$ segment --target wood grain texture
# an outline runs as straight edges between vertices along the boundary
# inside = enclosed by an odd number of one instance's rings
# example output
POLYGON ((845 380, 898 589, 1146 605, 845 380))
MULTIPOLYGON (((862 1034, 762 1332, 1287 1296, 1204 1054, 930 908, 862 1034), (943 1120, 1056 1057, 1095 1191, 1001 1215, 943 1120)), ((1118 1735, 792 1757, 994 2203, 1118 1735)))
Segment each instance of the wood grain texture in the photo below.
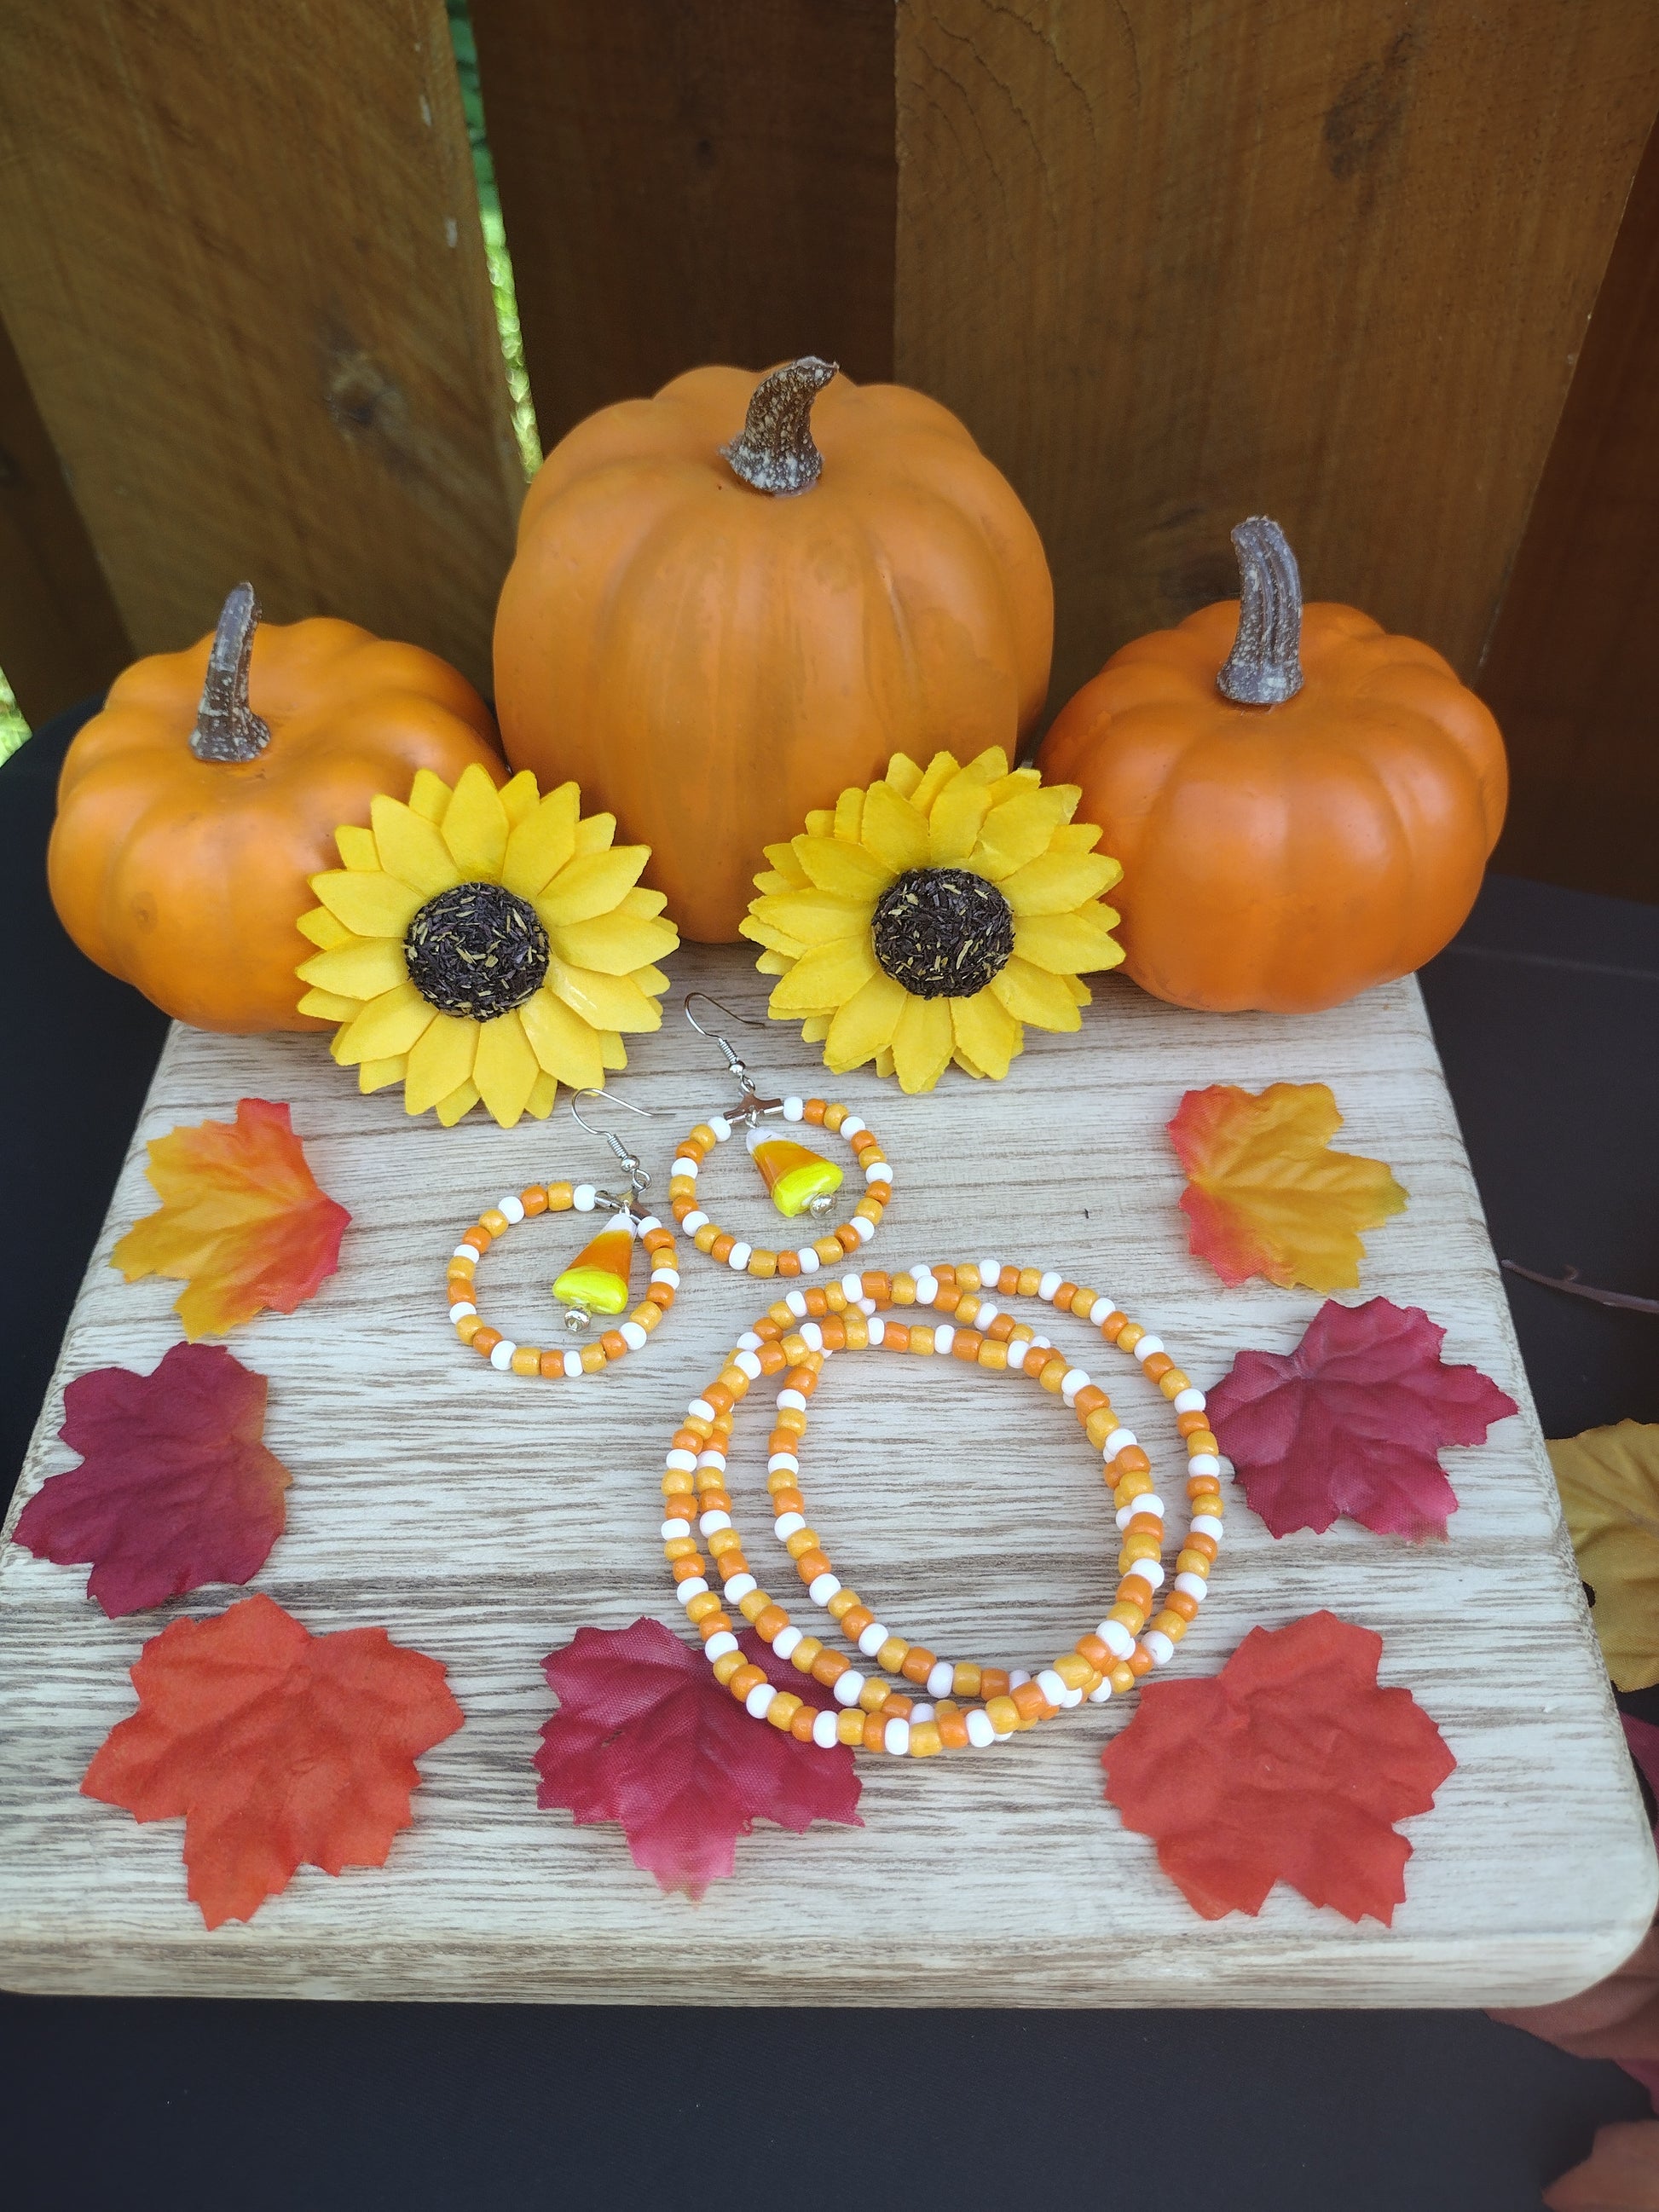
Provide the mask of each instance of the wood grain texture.
POLYGON ((513 263, 528 370, 544 447, 600 405, 650 393, 685 368, 708 361, 757 368, 811 352, 836 360, 859 381, 891 376, 895 194, 892 0, 471 0, 483 96, 513 263))
POLYGON ((1603 282, 1569 396, 1478 687, 1504 727, 1513 769, 1510 812, 1494 864, 1510 872, 1595 891, 1659 902, 1659 746, 1655 740, 1653 642, 1659 628, 1659 131, 1650 137, 1603 282))
POLYGON ((183 0, 21 0, 8 11, 0 98, 0 307, 133 642, 142 652, 177 647, 210 627, 228 585, 249 575, 274 620, 325 611, 434 649, 487 684, 493 609, 522 486, 490 305, 471 163, 443 9, 434 0, 387 0, 345 10, 313 0, 191 7, 183 0))
MULTIPOLYGON (((1479 1207, 1414 982, 1304 1020, 1182 1013, 1112 979, 1074 1038, 1038 1038, 999 1087, 949 1075, 933 1097, 909 1101, 866 1076, 835 1085, 878 1130, 896 1165, 896 1199, 871 1261, 981 1256, 1049 1262, 1121 1299, 1207 1384, 1243 1345, 1290 1348, 1320 1302, 1256 1284, 1230 1293, 1188 1251, 1166 1122, 1184 1088, 1215 1080, 1329 1079, 1347 1116, 1344 1142, 1389 1159, 1412 1194, 1409 1212, 1374 1235, 1362 1291, 1423 1304, 1448 1329, 1447 1358, 1477 1363, 1523 1405, 1483 1449, 1445 1455, 1462 1502, 1447 1544, 1413 1548, 1348 1524, 1275 1542, 1238 1501, 1212 1595, 1176 1664, 1212 1673, 1249 1628, 1327 1606, 1384 1634, 1383 1680, 1411 1687, 1460 1760, 1432 1813, 1404 1825, 1414 1853, 1394 1929, 1349 1923, 1278 1888, 1260 1917, 1201 1923, 1101 1798, 1098 1751, 1125 1711, 1088 1709, 1000 1751, 925 1764, 866 1759, 862 1830, 757 1831, 699 1907, 660 1896, 614 1832, 537 1811, 531 1758, 550 1704, 538 1662, 583 1625, 675 1617, 657 1542, 660 1458, 684 1403, 767 1300, 751 1279, 689 1262, 681 1301, 646 1353, 589 1388, 502 1377, 456 1346, 441 1306, 442 1261, 480 1205, 535 1176, 592 1174, 607 1155, 568 1121, 442 1130, 358 1094, 314 1039, 172 1036, 87 1279, 18 1496, 71 1459, 56 1437, 65 1379, 112 1361, 148 1370, 177 1336, 168 1284, 123 1285, 106 1264, 114 1237, 151 1204, 141 1143, 252 1093, 289 1101, 321 1183, 352 1209, 341 1273, 293 1317, 263 1316, 234 1340, 238 1355, 271 1377, 266 1440, 292 1470, 289 1527, 258 1583, 315 1629, 374 1623, 446 1662, 467 1724, 425 1759, 415 1820, 383 1871, 301 1875, 251 1923, 206 1933, 185 1897, 179 1824, 138 1825, 76 1794, 90 1753, 132 1702, 125 1671, 167 1617, 217 1609, 227 1591, 111 1623, 82 1595, 83 1577, 0 1547, 0 1981, 33 1990, 726 2002, 1352 2005, 1525 2003, 1578 1988, 1621 1960, 1648 1923, 1659 1875, 1577 1578, 1479 1207)), ((1114 1540, 1097 1470, 1069 1416, 1018 1383, 872 1356, 837 1364, 814 1407, 815 1521, 882 1613, 935 1649, 1030 1664, 1094 1623, 1111 1591, 1114 1540), (930 1502, 943 1486, 959 1508, 941 1523, 930 1502)), ((679 1128, 725 1099, 711 1054, 678 1018, 632 1048, 629 1095, 671 1110, 641 1148, 662 1170, 679 1128)), ((568 1218, 524 1224, 485 1263, 487 1310, 526 1336, 547 1327, 546 1284, 575 1245, 568 1218)), ((1094 1364, 1163 1465, 1177 1448, 1165 1401, 1090 1331, 1054 1335, 1094 1364)), ((752 1407, 732 1458, 738 1517, 757 1565, 775 1553, 758 1516, 767 1425, 752 1407)), ((676 980, 757 1011, 763 988, 738 951, 699 950, 676 956, 676 980)), ((746 1163, 717 1157, 709 1192, 734 1228, 759 1226, 764 1201, 746 1163)), ((780 1030, 753 1056, 769 1078, 815 1088, 813 1058, 780 1030)))
POLYGON ((1641 0, 1583 8, 1572 0, 900 0, 897 52, 899 178, 895 372, 955 408, 1028 502, 1048 546, 1057 583, 1056 706, 1125 641, 1237 589, 1227 533, 1244 514, 1270 512, 1290 532, 1310 596, 1357 603, 1391 629, 1425 637, 1473 674, 1522 528, 1659 92, 1659 12, 1641 0))
POLYGON ((101 691, 132 656, 131 649, 70 489, 3 325, 0 325, 0 665, 27 720, 35 726, 92 693, 101 691))

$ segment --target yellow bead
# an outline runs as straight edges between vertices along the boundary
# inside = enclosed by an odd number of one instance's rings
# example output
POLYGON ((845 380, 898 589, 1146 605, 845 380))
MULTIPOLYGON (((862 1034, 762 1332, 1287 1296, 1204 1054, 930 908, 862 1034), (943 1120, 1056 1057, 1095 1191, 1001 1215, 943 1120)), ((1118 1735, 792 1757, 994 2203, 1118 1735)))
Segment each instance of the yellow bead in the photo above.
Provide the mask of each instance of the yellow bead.
POLYGON ((1012 1697, 1002 1694, 989 1700, 985 1706, 987 1716, 998 1735, 1006 1735, 1019 1729, 1021 1717, 1012 1697))
POLYGON ((539 1374, 540 1352, 539 1347, 520 1346, 514 1352, 511 1363, 512 1371, 521 1376, 532 1376, 539 1374))
POLYGON ((848 1745, 860 1745, 863 1741, 865 1717, 861 1711, 850 1708, 841 1711, 837 1717, 837 1734, 840 1743, 848 1745))
POLYGON ((714 1532, 707 1539, 709 1552, 717 1558, 726 1551, 740 1547, 741 1540, 735 1529, 729 1528, 714 1532))
POLYGON ((855 1591, 844 1588, 830 1596, 825 1609, 833 1619, 839 1622, 847 1613, 861 1602, 855 1591))
POLYGON ((860 1692, 858 1704, 866 1711, 878 1711, 892 1693, 894 1686, 878 1675, 873 1675, 866 1679, 860 1692))
POLYGON ((1172 1399, 1182 1391, 1192 1387, 1189 1379, 1182 1370, 1175 1368, 1165 1372, 1158 1380, 1158 1387, 1166 1398, 1172 1399))
POLYGON ((891 1296, 894 1304, 915 1304, 916 1297, 916 1284, 915 1277, 907 1272, 900 1272, 891 1278, 891 1296))
POLYGON ((824 1649, 822 1640, 807 1634, 790 1654, 791 1664, 804 1674, 810 1674, 814 1661, 824 1649))
POLYGON ((953 1696, 957 1698, 976 1699, 980 1694, 981 1670, 978 1664, 972 1662, 957 1662, 955 1667, 952 1685, 953 1696))
POLYGON ((800 1710, 803 1701, 798 1694, 788 1692, 780 1692, 775 1695, 769 1707, 765 1717, 770 1724, 781 1729, 787 1729, 794 1714, 800 1710))
POLYGON ((1120 1662, 1110 1669, 1107 1679, 1110 1681, 1114 1693, 1119 1696, 1127 1695, 1133 1687, 1137 1679, 1133 1669, 1127 1662, 1120 1662))
POLYGON ((699 1549, 698 1540, 690 1535, 665 1540, 664 1545, 664 1557, 671 1561, 696 1554, 699 1549))
POLYGON ((688 1601, 684 1609, 689 1620, 695 1624, 708 1617, 709 1613, 721 1610, 722 1599, 712 1589, 704 1592, 688 1601))
POLYGON ((1121 1624, 1132 1634, 1138 1634, 1146 1620, 1145 1611, 1125 1601, 1115 1604, 1106 1617, 1121 1624))
POLYGON ((717 1680, 723 1686, 729 1682, 731 1677, 740 1667, 750 1663, 746 1655, 740 1649, 725 1653, 713 1665, 713 1671, 717 1680))
POLYGON ((506 1216, 498 1209, 493 1206, 485 1209, 479 1216, 480 1224, 489 1231, 492 1238, 501 1237, 510 1225, 506 1216))
POLYGON ((1052 1668, 1069 1688, 1082 1689, 1087 1686, 1088 1679, 1095 1671, 1079 1653, 1069 1651, 1054 1659, 1052 1668))
POLYGON ((1007 1347, 1002 1343, 988 1337, 980 1346, 977 1356, 977 1364, 986 1370, 1006 1370, 1008 1364, 1007 1347))
POLYGON ((787 1540, 785 1548, 792 1559, 798 1559, 806 1552, 817 1548, 819 1540, 817 1532, 810 1528, 804 1528, 790 1536, 787 1540))
POLYGON ((877 1664, 889 1672, 897 1674, 901 1669, 910 1647, 902 1638, 890 1635, 875 1654, 877 1664))
POLYGON ((914 1758, 922 1758, 938 1754, 943 1748, 939 1729, 935 1722, 912 1723, 909 1733, 908 1744, 909 1755, 914 1758))
POLYGON ((769 1594, 758 1588, 747 1593, 739 1601, 739 1609, 750 1625, 774 1602, 769 1594))

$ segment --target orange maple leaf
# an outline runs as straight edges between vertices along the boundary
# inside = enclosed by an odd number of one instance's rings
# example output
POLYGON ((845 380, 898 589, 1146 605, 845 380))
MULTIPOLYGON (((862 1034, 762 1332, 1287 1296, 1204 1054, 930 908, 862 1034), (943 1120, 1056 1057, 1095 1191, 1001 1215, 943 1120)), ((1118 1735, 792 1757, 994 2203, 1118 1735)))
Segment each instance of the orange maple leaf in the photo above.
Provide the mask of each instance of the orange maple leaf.
POLYGON ((249 1920, 266 1898, 282 1891, 302 1863, 337 1875, 345 1866, 383 1866, 397 1832, 412 1824, 411 1796, 422 1779, 413 1760, 456 1730, 464 1720, 439 1661, 392 1643, 383 1628, 358 1628, 315 1637, 271 1599, 259 1594, 207 1620, 179 1620, 146 1644, 131 1672, 140 1708, 111 1731, 84 1775, 82 1794, 124 1808, 142 1822, 184 1816, 188 1890, 210 1929, 230 1918, 249 1920))
POLYGON ((1408 1196, 1382 1162, 1328 1149, 1342 1118, 1328 1085, 1280 1083, 1255 1095, 1231 1085, 1187 1092, 1168 1129, 1188 1178, 1180 1205, 1189 1218, 1189 1249, 1209 1262, 1230 1287, 1257 1275, 1286 1290, 1299 1283, 1322 1293, 1357 1286, 1364 1249, 1359 1234, 1405 1208, 1408 1196))
POLYGON ((137 1222, 115 1245, 111 1261, 130 1281, 151 1273, 184 1279, 189 1285, 174 1304, 188 1339, 225 1334, 266 1308, 289 1314, 337 1267, 338 1247, 350 1213, 319 1188, 292 1128, 289 1106, 258 1099, 242 1099, 234 1124, 214 1121, 179 1127, 149 1144, 147 1174, 164 1201, 159 1210, 137 1222))

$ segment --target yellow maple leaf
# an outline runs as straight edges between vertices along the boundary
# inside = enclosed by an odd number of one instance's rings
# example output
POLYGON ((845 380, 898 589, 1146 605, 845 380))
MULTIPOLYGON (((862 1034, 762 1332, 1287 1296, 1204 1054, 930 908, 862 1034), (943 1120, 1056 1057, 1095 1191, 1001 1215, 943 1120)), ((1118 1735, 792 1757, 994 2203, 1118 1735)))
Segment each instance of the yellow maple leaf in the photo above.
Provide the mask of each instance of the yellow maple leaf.
POLYGON ((1328 1085, 1279 1083, 1255 1095, 1236 1086, 1219 1085, 1186 1093, 1168 1130, 1189 1180, 1180 1202, 1189 1220, 1189 1246, 1232 1287, 1255 1275, 1288 1290, 1298 1283, 1322 1293, 1357 1286, 1364 1248, 1359 1234, 1405 1208, 1408 1196, 1382 1161, 1329 1150, 1329 1140, 1343 1121, 1328 1085))
POLYGON ((1594 1593, 1593 1614, 1609 1674, 1618 1689, 1630 1692, 1659 1682, 1659 1425, 1626 1420, 1547 1444, 1581 1576, 1594 1593))

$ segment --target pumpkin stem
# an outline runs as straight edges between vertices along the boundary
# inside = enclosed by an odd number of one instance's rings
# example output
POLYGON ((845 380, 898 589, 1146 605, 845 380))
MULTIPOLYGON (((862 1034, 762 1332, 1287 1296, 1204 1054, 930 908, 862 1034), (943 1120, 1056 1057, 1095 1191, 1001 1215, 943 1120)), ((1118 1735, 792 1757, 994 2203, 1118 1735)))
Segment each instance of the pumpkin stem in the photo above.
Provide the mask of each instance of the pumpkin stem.
POLYGON ((250 708, 248 690, 251 651, 261 611, 250 582, 236 584, 227 597, 216 629, 195 726, 189 739, 192 751, 200 760, 223 763, 247 762, 258 757, 271 739, 270 726, 250 708))
POLYGON ((720 449, 738 476, 750 487, 780 496, 809 490, 818 479, 823 464, 811 434, 811 411, 815 397, 837 374, 837 364, 808 356, 776 369, 762 380, 752 393, 742 435, 720 449))
POLYGON ((1289 700, 1301 689, 1304 679, 1298 656, 1303 608, 1299 574, 1295 557, 1278 523, 1260 515, 1246 520, 1231 532, 1242 576, 1240 616, 1235 643, 1216 680, 1219 691, 1236 703, 1271 706, 1289 700))

